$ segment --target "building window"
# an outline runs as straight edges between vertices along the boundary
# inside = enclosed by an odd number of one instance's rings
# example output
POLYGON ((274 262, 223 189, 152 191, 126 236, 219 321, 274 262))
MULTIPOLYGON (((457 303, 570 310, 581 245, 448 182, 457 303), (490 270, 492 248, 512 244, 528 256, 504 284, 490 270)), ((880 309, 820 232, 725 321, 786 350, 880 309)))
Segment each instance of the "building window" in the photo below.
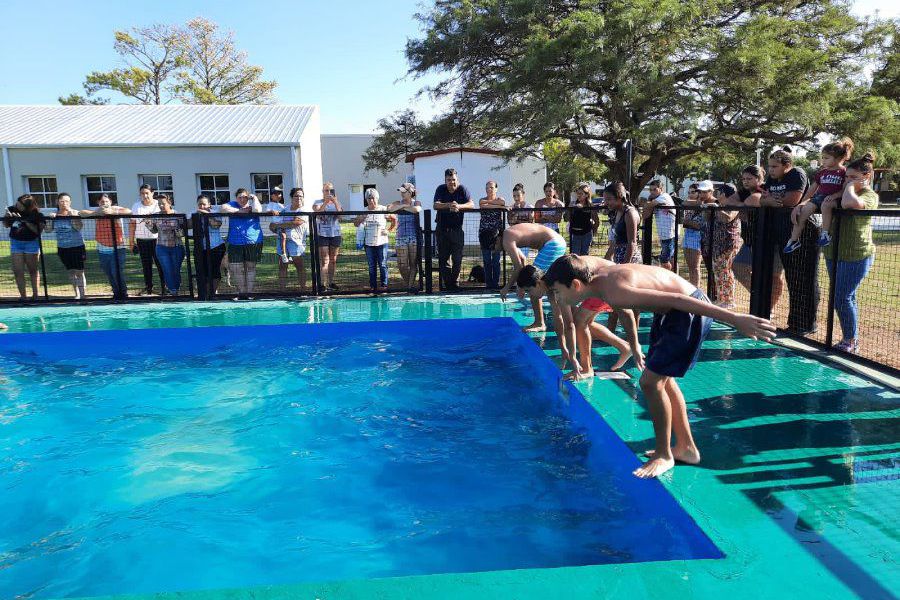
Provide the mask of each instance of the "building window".
POLYGON ((174 203, 173 183, 173 179, 171 175, 165 174, 144 174, 139 176, 139 186, 150 185, 156 193, 166 194, 174 203))
POLYGON ((230 201, 230 197, 229 176, 224 174, 198 174, 198 182, 200 193, 210 198, 211 202, 218 205, 225 204, 230 201))
POLYGON ((26 176, 26 186, 27 192, 37 200, 39 207, 44 208, 51 208, 56 206, 56 199, 58 192, 56 176, 26 176))
POLYGON ((85 185, 89 206, 94 207, 98 206, 100 197, 105 193, 109 196, 113 204, 117 204, 116 177, 109 175, 95 175, 93 176, 84 176, 85 185))
POLYGON ((257 196, 259 200, 263 204, 270 202, 270 191, 273 187, 282 186, 283 180, 283 175, 279 173, 258 173, 252 174, 253 188, 253 194, 257 196))

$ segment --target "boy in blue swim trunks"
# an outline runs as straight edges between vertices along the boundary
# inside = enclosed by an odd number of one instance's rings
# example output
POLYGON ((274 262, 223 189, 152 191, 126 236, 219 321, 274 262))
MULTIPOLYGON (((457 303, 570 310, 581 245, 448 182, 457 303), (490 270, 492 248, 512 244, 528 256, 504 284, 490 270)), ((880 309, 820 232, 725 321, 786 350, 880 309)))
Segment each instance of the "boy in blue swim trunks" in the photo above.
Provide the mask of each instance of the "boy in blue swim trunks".
MULTIPOLYGON (((538 251, 533 261, 533 265, 545 272, 555 260, 565 254, 567 250, 565 239, 558 233, 543 225, 531 223, 520 223, 506 228, 503 232, 501 243, 513 264, 513 270, 508 279, 507 283, 500 291, 501 298, 505 300, 512 286, 516 281, 519 274, 526 265, 526 258, 521 248, 530 248, 538 251)), ((526 331, 542 331, 546 329, 541 301, 542 294, 529 293, 535 321, 524 330, 526 331)))
POLYGON ((676 460, 690 464, 700 463, 700 454, 691 434, 684 397, 676 381, 696 363, 704 340, 714 319, 733 326, 741 333, 753 339, 771 340, 775 334, 775 327, 769 320, 745 314, 738 314, 712 304, 701 291, 676 274, 660 267, 634 264, 605 264, 585 261, 583 257, 570 254, 556 261, 544 276, 544 282, 554 293, 561 304, 576 305, 589 298, 600 298, 616 309, 654 312, 649 346, 640 383, 652 417, 656 441, 655 450, 648 453, 649 460, 633 473, 640 478, 656 477, 672 468, 676 460), (675 445, 670 445, 674 427, 675 445))

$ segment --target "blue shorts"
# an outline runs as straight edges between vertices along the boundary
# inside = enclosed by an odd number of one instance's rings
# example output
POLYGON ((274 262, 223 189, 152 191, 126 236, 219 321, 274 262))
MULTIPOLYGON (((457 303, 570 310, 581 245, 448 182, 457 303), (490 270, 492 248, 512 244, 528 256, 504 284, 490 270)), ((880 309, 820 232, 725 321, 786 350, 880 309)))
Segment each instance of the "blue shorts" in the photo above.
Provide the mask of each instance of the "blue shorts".
POLYGON ((559 258, 565 255, 567 248, 564 240, 554 238, 545 244, 539 251, 534 260, 534 266, 546 272, 553 263, 559 258))
POLYGON ((658 258, 661 263, 671 262, 674 256, 674 251, 675 247, 674 238, 668 239, 661 239, 660 242, 661 247, 660 254, 658 258))
POLYGON ((306 252, 306 247, 299 244, 290 238, 289 238, 284 241, 285 254, 292 258, 296 256, 303 256, 306 252))
MULTIPOLYGON (((711 327, 713 319, 676 310, 671 310, 666 313, 654 315, 650 333, 650 342, 645 364, 647 369, 659 375, 681 377, 694 366, 699 357, 702 345, 711 327)), ((709 302, 708 298, 699 290, 695 290, 692 297, 705 302, 709 302)))
POLYGON ((700 250, 701 246, 701 232, 697 230, 685 229, 682 241, 682 248, 696 250, 700 250))
POLYGON ((18 240, 10 238, 10 253, 31 254, 40 254, 40 244, 38 239, 26 241, 18 240))
POLYGON ((815 194, 810 200, 811 204, 812 203, 820 210, 823 203, 827 195, 823 194, 815 194))

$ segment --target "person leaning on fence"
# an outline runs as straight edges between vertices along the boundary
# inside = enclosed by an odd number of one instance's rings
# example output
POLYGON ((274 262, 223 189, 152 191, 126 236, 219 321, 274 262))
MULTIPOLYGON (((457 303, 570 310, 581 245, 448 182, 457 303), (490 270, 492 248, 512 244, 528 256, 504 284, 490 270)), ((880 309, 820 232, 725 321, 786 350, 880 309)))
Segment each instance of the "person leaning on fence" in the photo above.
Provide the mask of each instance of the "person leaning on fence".
MULTIPOLYGON (((124 243, 123 229, 120 218, 101 218, 96 221, 95 238, 99 262, 102 270, 110 283, 115 301, 128 299, 127 285, 124 270, 127 248, 124 243)), ((107 217, 132 214, 132 210, 114 205, 109 195, 103 194, 99 197, 97 209, 93 210, 82 210, 78 213, 83 216, 99 215, 107 217)))
MULTIPOLYGON (((868 216, 855 216, 850 212, 840 214, 840 230, 831 234, 838 238, 837 249, 833 243, 825 248, 826 265, 829 275, 834 281, 834 306, 842 329, 842 340, 835 347, 840 350, 856 353, 859 349, 858 323, 859 317, 856 295, 857 290, 874 263, 875 257, 875 247, 872 237, 872 218, 868 216)), ((864 156, 849 163, 846 170, 847 184, 835 207, 846 211, 878 209, 879 196, 872 188, 874 152, 867 152, 864 156)))
MULTIPOLYGON (((388 290, 388 278, 387 259, 389 238, 388 233, 396 227, 397 219, 394 214, 369 214, 357 216, 353 221, 357 228, 362 227, 365 250, 368 266, 370 287, 373 294, 388 290)), ((386 210, 385 206, 379 204, 379 193, 374 187, 365 191, 366 210, 372 212, 382 212, 386 210)))
POLYGON ((675 215, 675 203, 671 196, 663 190, 662 182, 657 179, 649 182, 649 197, 643 205, 641 213, 642 221, 647 220, 652 213, 655 222, 661 248, 658 260, 661 267, 671 270, 673 265, 676 220, 675 215))
MULTIPOLYGON (((742 244, 732 263, 732 268, 735 278, 747 291, 751 291, 752 261, 752 253, 757 233, 758 211, 763 191, 762 183, 765 179, 765 171, 759 165, 749 165, 742 170, 741 179, 741 185, 736 194, 726 199, 726 204, 733 206, 740 206, 752 209, 740 211, 742 244)), ((772 284, 771 307, 776 306, 782 294, 784 285, 782 264, 778 253, 774 253, 773 278, 772 284)))
MULTIPOLYGON (((708 210, 702 212, 707 224, 708 231, 710 221, 714 221, 712 239, 707 236, 703 238, 704 246, 704 251, 710 258, 713 270, 716 298, 716 305, 729 309, 735 308, 734 297, 736 284, 732 268, 733 260, 743 242, 741 235, 741 224, 738 211, 708 210)), ((733 184, 725 184, 715 195, 712 202, 705 204, 701 204, 701 208, 723 206, 727 199, 735 195, 737 190, 733 184)), ((711 180, 707 184, 712 185, 711 180)))
POLYGON ((514 185, 512 193, 512 205, 507 215, 507 225, 513 225, 523 223, 533 223, 535 220, 534 212, 530 208, 527 202, 525 187, 521 182, 514 185))
MULTIPOLYGON (((280 186, 274 186, 269 193, 269 201, 263 207, 263 211, 275 216, 261 218, 261 226, 264 232, 268 230, 276 236, 275 253, 278 258, 280 290, 284 291, 285 278, 282 274, 281 264, 286 264, 284 251, 287 235, 284 230, 276 226, 283 221, 278 215, 286 210, 282 187, 280 186)), ((284 271, 286 277, 286 269, 284 271)))
POLYGON ((71 196, 64 192, 57 195, 57 210, 47 222, 46 231, 55 233, 57 241, 57 255, 67 271, 74 290, 76 300, 84 299, 86 283, 85 276, 86 248, 82 234, 83 222, 78 216, 78 212, 71 209, 71 196))
POLYGON ((261 260, 263 241, 263 235, 258 214, 262 212, 262 207, 258 199, 242 187, 236 191, 235 199, 219 207, 220 213, 235 215, 240 214, 253 216, 229 216, 227 237, 229 269, 235 281, 239 294, 243 295, 252 293, 254 288, 257 264, 261 260))
POLYGON ((544 197, 535 202, 535 222, 543 225, 558 233, 559 231, 559 224, 562 218, 564 205, 559 199, 557 195, 554 182, 546 182, 543 187, 544 197))
POLYGON ((687 279, 695 287, 699 286, 701 254, 704 220, 700 210, 690 210, 700 207, 700 201, 699 182, 690 184, 687 197, 683 205, 685 209, 682 224, 684 230, 682 240, 682 248, 688 271, 687 279))
POLYGON ((502 245, 499 243, 503 228, 503 212, 507 209, 505 199, 497 195, 497 183, 490 179, 485 186, 486 196, 479 200, 479 206, 481 210, 479 228, 479 242, 482 254, 486 287, 490 290, 500 290, 500 285, 502 245))
MULTIPOLYGON (((309 230, 307 217, 299 215, 283 215, 273 221, 270 227, 279 237, 277 251, 279 258, 279 289, 284 292, 287 288, 287 281, 288 265, 293 264, 297 273, 300 293, 306 293, 306 267, 304 263, 304 258, 309 230)), ((305 198, 303 189, 299 187, 290 189, 290 213, 304 212, 305 198)))
MULTIPOLYGON (((140 296, 154 294, 153 267, 155 262, 162 286, 164 286, 164 279, 162 266, 157 257, 156 251, 157 235, 148 229, 144 220, 135 218, 130 222, 129 231, 129 246, 132 252, 139 255, 141 262, 144 281, 144 288, 137 294, 140 296)), ((139 187, 140 199, 132 205, 131 211, 132 215, 145 215, 158 213, 160 209, 158 203, 154 197, 154 190, 150 185, 144 184, 139 187)))
POLYGON ((818 235, 817 228, 810 223, 806 224, 799 239, 802 245, 800 250, 790 253, 784 251, 792 230, 791 211, 800 201, 806 191, 808 180, 805 171, 793 165, 793 156, 788 146, 769 154, 768 163, 768 177, 763 185, 764 192, 760 200, 761 206, 776 208, 773 220, 776 247, 783 266, 788 290, 789 304, 787 327, 792 333, 803 335, 814 333, 819 299, 818 269, 820 250, 817 244, 818 235))
POLYGON ((589 255, 594 235, 599 227, 599 218, 598 211, 592 209, 590 184, 581 182, 575 189, 576 197, 574 205, 571 211, 566 213, 565 218, 569 223, 569 228, 571 251, 576 254, 583 255, 589 255))
POLYGON ((157 257, 163 268, 164 287, 163 294, 178 295, 182 280, 181 271, 185 256, 185 251, 183 239, 185 227, 185 221, 182 215, 176 215, 173 201, 167 194, 156 194, 155 198, 160 208, 159 215, 168 215, 164 217, 143 220, 147 228, 152 232, 158 235, 156 246, 157 257))
POLYGON ((800 203, 794 209, 791 216, 794 226, 789 239, 784 249, 785 253, 793 252, 801 247, 799 237, 809 218, 817 212, 821 212, 823 216, 822 230, 818 240, 818 246, 827 245, 830 241, 828 230, 830 226, 831 214, 835 203, 842 195, 846 178, 846 171, 844 164, 852 155, 855 146, 851 139, 845 137, 839 141, 827 144, 822 149, 820 158, 823 167, 818 171, 800 203))
POLYGON ((417 278, 419 263, 418 249, 423 240, 419 224, 419 216, 422 210, 421 203, 415 199, 416 189, 412 183, 405 183, 396 189, 401 193, 401 200, 391 203, 386 209, 397 213, 397 229, 395 239, 395 246, 398 266, 404 286, 410 293, 418 293, 419 289, 417 278))
POLYGON ((41 248, 40 243, 40 236, 45 226, 46 221, 39 209, 36 199, 28 193, 19 197, 13 206, 7 208, 2 224, 9 229, 10 245, 10 254, 12 269, 21 300, 27 300, 25 274, 26 270, 30 278, 32 290, 32 299, 37 301, 40 284, 40 274, 39 261, 41 248))
POLYGON ((465 242, 463 227, 464 210, 475 208, 469 192, 460 182, 457 170, 448 167, 445 171, 445 183, 438 186, 434 192, 433 206, 436 211, 438 253, 440 277, 446 290, 455 291, 459 289, 459 279, 465 242))
MULTIPOLYGON (((319 255, 319 283, 325 292, 338 288, 334 281, 337 261, 342 242, 342 233, 340 220, 338 216, 322 214, 315 218, 318 249, 319 255)), ((334 184, 327 181, 323 186, 323 198, 315 201, 312 206, 314 213, 339 213, 343 210, 341 204, 336 195, 334 184)))
POLYGON ((197 212, 203 215, 201 223, 203 227, 198 231, 194 232, 194 236, 201 236, 200 247, 201 251, 195 255, 195 259, 198 278, 198 285, 205 289, 204 299, 211 299, 216 295, 222 276, 222 262, 227 250, 226 245, 221 234, 222 219, 214 217, 215 209, 206 195, 201 194, 197 199, 197 212))

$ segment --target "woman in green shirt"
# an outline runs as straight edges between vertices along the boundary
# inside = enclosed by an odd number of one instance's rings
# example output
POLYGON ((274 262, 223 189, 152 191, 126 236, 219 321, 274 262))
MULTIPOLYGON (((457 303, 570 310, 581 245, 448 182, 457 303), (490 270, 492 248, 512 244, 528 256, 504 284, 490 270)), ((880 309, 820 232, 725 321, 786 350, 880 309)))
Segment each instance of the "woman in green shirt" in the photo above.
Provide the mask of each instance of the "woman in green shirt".
MULTIPOLYGON (((867 216, 853 216, 845 212, 839 220, 840 226, 839 234, 832 233, 832 238, 838 238, 837 248, 833 245, 828 246, 825 251, 828 274, 834 279, 835 297, 834 305, 842 330, 842 341, 836 345, 836 349, 854 353, 858 351, 858 311, 856 292, 875 260, 875 248, 872 238, 872 218, 867 216)), ((878 195, 871 187, 874 170, 873 165, 875 159, 873 153, 866 153, 863 157, 848 163, 846 175, 847 182, 837 207, 846 210, 865 210, 876 209, 878 205, 878 195)))

